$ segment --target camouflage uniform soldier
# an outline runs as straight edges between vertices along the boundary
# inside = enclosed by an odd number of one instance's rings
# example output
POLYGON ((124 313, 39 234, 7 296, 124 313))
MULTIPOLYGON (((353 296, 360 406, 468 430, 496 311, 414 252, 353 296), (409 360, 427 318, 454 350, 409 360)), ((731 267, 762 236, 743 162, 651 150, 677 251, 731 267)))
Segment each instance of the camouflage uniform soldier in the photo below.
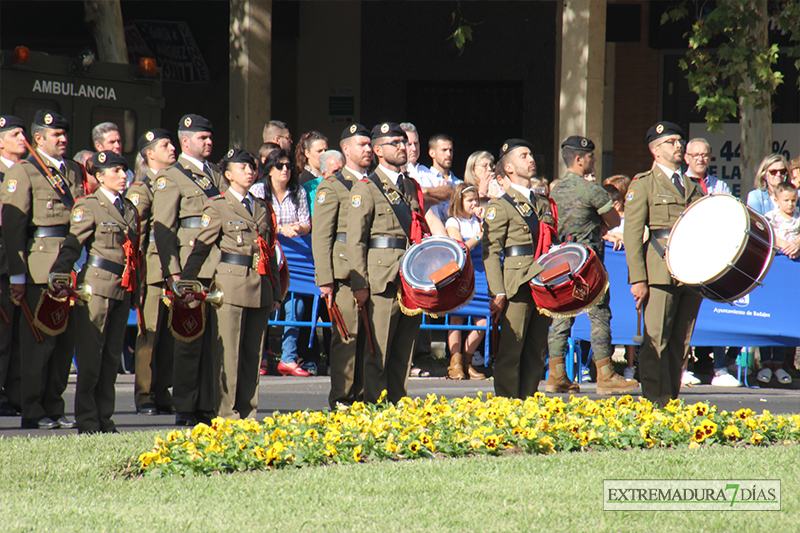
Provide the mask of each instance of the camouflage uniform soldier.
MULTIPOLYGON (((586 181, 583 177, 593 172, 595 162, 593 141, 583 137, 571 136, 561 146, 563 159, 568 169, 567 174, 554 185, 550 195, 556 203, 559 214, 559 237, 562 242, 572 241, 589 246, 602 262, 604 258, 604 244, 600 234, 600 227, 604 222, 610 229, 620 224, 620 217, 606 191, 595 182, 586 181)), ((627 393, 639 387, 636 380, 626 380, 614 371, 611 362, 613 347, 611 342, 609 294, 607 291, 602 300, 587 311, 591 324, 591 342, 594 360, 597 370, 597 394, 627 393)), ((565 372, 565 351, 575 317, 553 318, 548 336, 549 354, 549 375, 546 387, 546 392, 579 392, 579 386, 571 382, 565 372)))

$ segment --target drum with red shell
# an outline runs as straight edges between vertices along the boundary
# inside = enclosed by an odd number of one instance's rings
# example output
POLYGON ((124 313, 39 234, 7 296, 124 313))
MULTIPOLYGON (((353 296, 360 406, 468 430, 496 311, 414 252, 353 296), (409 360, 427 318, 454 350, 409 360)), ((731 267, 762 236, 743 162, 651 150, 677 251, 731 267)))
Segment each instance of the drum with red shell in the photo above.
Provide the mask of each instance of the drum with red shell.
POLYGON ((402 257, 400 269, 401 288, 399 297, 403 312, 412 315, 422 312, 435 315, 443 315, 456 310, 467 304, 474 294, 475 286, 475 276, 470 256, 464 244, 446 236, 430 236, 409 248, 402 257))
POLYGON ((530 281, 533 298, 542 313, 554 317, 574 317, 586 309, 600 302, 608 287, 608 274, 593 250, 583 244, 575 243, 565 243, 553 247, 545 254, 541 255, 536 261, 545 269, 530 281))

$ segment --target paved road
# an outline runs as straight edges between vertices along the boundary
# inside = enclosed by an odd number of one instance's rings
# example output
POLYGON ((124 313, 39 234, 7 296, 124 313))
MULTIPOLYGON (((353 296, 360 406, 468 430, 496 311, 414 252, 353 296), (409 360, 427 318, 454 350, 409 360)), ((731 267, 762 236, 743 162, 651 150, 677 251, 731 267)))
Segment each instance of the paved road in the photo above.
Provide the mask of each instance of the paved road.
MULTIPOLYGON (((726 388, 701 385, 683 388, 681 396, 686 402, 709 401, 721 410, 734 410, 747 407, 757 412, 766 409, 773 413, 800 413, 800 390, 795 389, 749 388, 726 388)), ((324 376, 303 378, 294 377, 262 376, 259 397, 259 418, 278 410, 323 409, 327 407, 327 395, 329 391, 329 378, 324 376)), ((117 409, 114 419, 120 431, 136 431, 158 429, 169 430, 174 422, 174 416, 168 415, 145 416, 135 413, 133 375, 119 375, 117 383, 117 409)), ((475 396, 479 390, 484 393, 493 392, 493 381, 452 381, 441 378, 410 378, 409 393, 412 397, 433 393, 447 397, 475 396)), ((77 434, 77 430, 40 430, 20 429, 20 419, 16 417, 0 417, 0 438, 23 436, 52 436, 70 434, 77 434)), ((65 396, 68 414, 72 417, 76 376, 72 375, 65 396)), ((595 384, 582 384, 582 393, 593 399, 604 398, 595 394, 595 384)), ((545 390, 542 383, 540 390, 545 390)))

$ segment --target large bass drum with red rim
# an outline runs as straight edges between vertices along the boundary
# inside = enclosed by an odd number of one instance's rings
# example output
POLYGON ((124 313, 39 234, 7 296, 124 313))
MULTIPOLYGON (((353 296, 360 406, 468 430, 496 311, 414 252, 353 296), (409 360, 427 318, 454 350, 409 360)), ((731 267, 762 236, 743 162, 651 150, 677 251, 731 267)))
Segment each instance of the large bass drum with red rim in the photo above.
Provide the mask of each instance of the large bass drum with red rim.
POLYGON ((683 212, 671 231, 668 239, 665 257, 668 269, 675 279, 688 285, 694 285, 705 298, 718 302, 732 302, 751 292, 767 274, 774 256, 773 233, 768 223, 762 216, 743 204, 735 197, 725 194, 713 194, 699 199, 683 212))
POLYGON ((471 259, 465 244, 445 236, 430 236, 409 248, 402 257, 400 269, 401 286, 399 296, 401 308, 405 314, 414 315, 423 312, 433 315, 442 315, 454 311, 467 304, 473 296, 475 288, 475 277, 471 259))
POLYGON ((565 243, 553 247, 545 254, 541 255, 536 261, 545 269, 530 281, 533 298, 542 314, 558 318, 576 316, 585 310, 601 301, 608 288, 608 275, 604 267, 592 249, 580 243, 565 243))

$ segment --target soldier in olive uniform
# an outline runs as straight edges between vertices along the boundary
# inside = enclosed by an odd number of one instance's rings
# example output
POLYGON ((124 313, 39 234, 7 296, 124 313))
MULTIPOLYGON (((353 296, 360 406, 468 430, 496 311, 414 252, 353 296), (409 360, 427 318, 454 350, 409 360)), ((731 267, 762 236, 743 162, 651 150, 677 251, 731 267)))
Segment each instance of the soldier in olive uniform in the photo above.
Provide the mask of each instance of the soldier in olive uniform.
POLYGON ((342 132, 340 145, 345 156, 346 166, 335 175, 322 180, 317 189, 312 227, 312 250, 314 258, 316 282, 324 298, 338 306, 350 336, 348 340, 343 339, 338 328, 334 324, 330 355, 331 385, 329 402, 332 409, 339 403, 347 405, 363 399, 363 358, 364 336, 359 333, 361 319, 351 291, 350 267, 347 257, 347 224, 351 199, 351 190, 354 183, 366 177, 372 154, 370 132, 361 124, 353 124, 342 132))
POLYGON ((234 419, 255 418, 258 404, 259 365, 263 351, 269 314, 280 308, 281 294, 277 258, 273 249, 276 229, 271 207, 265 201, 250 194, 249 189, 256 177, 257 162, 246 150, 231 149, 223 160, 222 172, 231 185, 226 192, 206 202, 201 223, 202 228, 195 240, 195 244, 181 275, 182 279, 196 279, 210 251, 218 246, 221 252, 214 279, 224 293, 224 303, 218 312, 219 335, 216 340, 214 353, 215 373, 220 393, 217 404, 218 416, 234 419))
MULTIPOLYGON (((125 158, 109 150, 95 153, 87 163, 87 169, 98 181, 100 188, 88 197, 78 199, 72 212, 70 231, 52 268, 53 273, 68 273, 85 246, 88 254, 86 262, 77 278, 78 286, 85 284, 92 287, 93 298, 87 303, 78 307, 74 313, 79 333, 76 339, 76 361, 78 369, 75 397, 75 412, 79 433, 118 433, 112 418, 115 406, 115 383, 124 343, 124 338, 133 297, 137 290, 139 247, 139 215, 131 201, 123 197, 127 181, 127 162, 125 158)), ((66 296, 64 291, 56 296, 66 296)))
POLYGON ((126 195, 137 208, 141 221, 141 252, 145 260, 143 268, 141 312, 145 330, 140 329, 136 339, 135 372, 135 401, 138 413, 148 415, 174 413, 170 389, 172 383, 174 352, 173 336, 168 332, 168 310, 161 299, 164 280, 153 229, 153 210, 154 186, 159 172, 173 166, 176 161, 175 148, 171 141, 171 134, 166 129, 155 129, 145 133, 138 141, 138 147, 148 169, 143 179, 131 185, 126 195))
POLYGON ((521 139, 508 139, 501 149, 496 169, 509 185, 506 195, 489 201, 483 225, 484 232, 482 240, 483 260, 491 299, 490 310, 493 321, 500 321, 501 331, 494 373, 495 391, 498 396, 523 399, 534 394, 542 377, 547 346, 546 341, 550 318, 539 313, 528 282, 543 270, 534 258, 539 240, 539 221, 555 226, 551 205, 548 199, 531 191, 530 180, 536 171, 530 143, 521 139))
POLYGON ((631 290, 639 309, 643 304, 645 332, 640 357, 640 373, 643 396, 663 407, 671 400, 678 397, 684 360, 687 355, 697 315, 702 299, 695 291, 671 277, 664 258, 664 249, 670 231, 683 211, 693 202, 703 196, 702 189, 680 171, 684 146, 683 131, 678 125, 668 122, 660 122, 647 131, 647 141, 655 163, 650 171, 635 176, 626 196, 624 238, 631 290), (645 228, 649 228, 649 239, 645 242, 645 228))
MULTIPOLYGON (((197 115, 185 115, 178 126, 182 152, 176 165, 159 172, 156 180, 153 204, 153 228, 161 261, 163 275, 170 287, 177 281, 201 229, 201 218, 206 201, 228 188, 220 179, 219 169, 205 161, 211 154, 213 128, 209 120, 197 115)), ((176 409, 176 425, 194 425, 197 421, 209 423, 214 415, 214 385, 212 363, 213 340, 215 335, 215 314, 210 305, 206 307, 206 328, 201 337, 190 342, 175 341, 173 384, 173 402, 176 409)), ((219 259, 219 250, 213 246, 197 277, 209 288, 219 259)))
MULTIPOLYGON (((551 189, 550 196, 556 203, 559 215, 558 234, 560 240, 585 244, 594 251, 601 263, 604 259, 605 246, 600 233, 601 225, 605 224, 607 228, 613 228, 620 224, 620 217, 606 191, 597 182, 584 180, 584 176, 592 174, 596 160, 594 154, 595 144, 589 139, 578 136, 571 136, 561 144, 562 156, 568 171, 551 189)), ((594 362, 597 368, 597 394, 628 393, 638 387, 638 381, 627 380, 615 372, 611 363, 613 348, 610 329, 611 311, 609 305, 610 294, 606 292, 602 300, 587 310, 591 325, 591 341, 594 362)), ((549 374, 546 386, 546 392, 579 392, 579 386, 571 382, 567 376, 564 356, 572 326, 575 321, 574 317, 553 318, 548 336, 549 356, 549 374)))
MULTIPOLYGON (((62 158, 67 148, 68 122, 52 110, 38 110, 34 117, 32 131, 36 152, 51 174, 52 179, 33 154, 26 160, 14 165, 5 176, 2 214, 3 238, 7 256, 11 297, 16 301, 25 300, 33 313, 43 293, 46 289, 51 268, 69 231, 70 213, 76 198, 84 195, 83 168, 76 162, 62 158)), ((75 320, 70 317, 67 329, 57 337, 42 333, 43 342, 37 342, 28 324, 20 319, 20 353, 26 355, 21 370, 22 427, 43 429, 72 428, 76 424, 65 416, 63 394, 67 384, 74 350, 75 320)))
POLYGON ((419 186, 412 178, 402 175, 400 168, 407 163, 407 138, 404 131, 396 123, 381 123, 372 129, 373 150, 379 164, 369 178, 355 182, 351 191, 351 204, 347 230, 347 256, 350 263, 351 287, 359 308, 367 306, 368 326, 371 330, 375 354, 371 354, 365 346, 364 397, 365 402, 376 402, 386 389, 388 402, 396 402, 406 395, 411 359, 421 320, 421 315, 409 316, 402 313, 398 303, 399 268, 401 259, 410 244, 409 236, 411 212, 422 213, 424 207, 419 205, 417 191, 419 186), (407 221, 402 223, 393 209, 398 210, 407 221))
MULTIPOLYGON (((9 289, 8 266, 2 239, 2 220, 0 217, 0 305, 3 315, 0 319, 0 416, 15 416, 19 414, 20 398, 20 360, 18 328, 19 324, 19 308, 12 303, 9 289)), ((17 116, 0 116, 0 211, 2 207, 3 183, 6 174, 26 154, 24 123, 17 116)))

